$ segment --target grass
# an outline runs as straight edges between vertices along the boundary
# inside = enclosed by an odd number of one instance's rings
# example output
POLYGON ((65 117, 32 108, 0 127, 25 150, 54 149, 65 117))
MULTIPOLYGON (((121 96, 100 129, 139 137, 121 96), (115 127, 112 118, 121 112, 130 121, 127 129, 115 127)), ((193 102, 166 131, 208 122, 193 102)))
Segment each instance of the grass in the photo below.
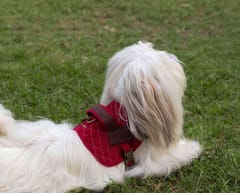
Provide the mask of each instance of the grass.
MULTIPOLYGON (((136 1, 120 0, 99 1, 89 0, 53 0, 49 1, 13 0, 0 0, 0 102, 13 111, 17 119, 25 119, 34 120, 44 116, 58 122, 62 120, 77 123, 83 118, 86 109, 99 101, 104 80, 106 62, 116 51, 141 39, 153 42, 156 48, 166 50, 175 54, 185 63, 184 67, 188 81, 188 87, 184 101, 185 111, 185 135, 189 138, 198 139, 204 147, 204 151, 201 157, 190 165, 185 167, 166 178, 160 178, 150 177, 144 180, 134 179, 127 179, 123 185, 113 184, 105 189, 104 193, 148 193, 152 192, 177 193, 236 193, 240 192, 240 115, 240 91, 239 87, 240 79, 240 57, 239 53, 240 35, 240 4, 235 0, 203 0, 199 1, 183 0, 154 0, 148 1, 140 0, 136 1)), ((86 193, 90 191, 81 190, 86 193)))

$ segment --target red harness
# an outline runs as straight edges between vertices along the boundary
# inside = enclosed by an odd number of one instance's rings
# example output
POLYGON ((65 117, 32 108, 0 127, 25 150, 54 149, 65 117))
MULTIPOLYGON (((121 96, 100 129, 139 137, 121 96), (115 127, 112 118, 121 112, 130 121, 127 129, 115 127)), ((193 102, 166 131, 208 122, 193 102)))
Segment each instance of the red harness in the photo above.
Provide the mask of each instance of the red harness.
POLYGON ((134 137, 128 129, 127 124, 127 117, 123 107, 117 102, 113 100, 109 105, 105 106, 101 105, 97 105, 87 110, 88 118, 84 120, 77 126, 73 129, 77 132, 83 143, 96 159, 99 162, 103 165, 107 167, 111 167, 116 165, 124 161, 127 168, 134 166, 133 153, 140 145, 142 143, 134 137))

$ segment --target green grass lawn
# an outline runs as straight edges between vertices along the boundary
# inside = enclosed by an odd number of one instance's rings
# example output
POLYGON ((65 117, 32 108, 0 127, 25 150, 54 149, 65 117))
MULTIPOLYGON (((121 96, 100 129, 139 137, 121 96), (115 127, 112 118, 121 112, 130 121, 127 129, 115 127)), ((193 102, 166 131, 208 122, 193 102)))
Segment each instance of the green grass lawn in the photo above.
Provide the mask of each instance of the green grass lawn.
MULTIPOLYGON (((42 117, 47 117, 57 122, 64 120, 76 123, 85 117, 84 113, 87 108, 99 101, 104 81, 106 62, 116 51, 139 40, 152 41, 156 48, 166 50, 175 54, 185 63, 184 68, 187 76, 188 86, 184 100, 185 111, 185 122, 184 129, 186 137, 199 140, 204 148, 201 157, 190 165, 185 167, 166 178, 128 179, 123 185, 113 184, 105 189, 104 193, 151 193, 155 192, 170 193, 240 193, 240 187, 240 53, 240 5, 238 0, 153 0, 149 1, 139 0, 134 1, 126 0, 66 0, 34 0, 0 0, 0 102, 13 111, 17 119, 35 120, 42 117)), ((82 190, 82 193, 90 191, 82 190)))

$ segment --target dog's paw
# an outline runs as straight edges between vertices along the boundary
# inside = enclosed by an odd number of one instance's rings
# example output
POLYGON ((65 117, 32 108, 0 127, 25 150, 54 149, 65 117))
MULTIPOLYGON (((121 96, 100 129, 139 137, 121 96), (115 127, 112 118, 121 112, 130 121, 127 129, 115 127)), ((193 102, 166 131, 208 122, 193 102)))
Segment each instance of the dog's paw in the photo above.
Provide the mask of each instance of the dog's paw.
POLYGON ((5 108, 4 107, 1 103, 0 105, 0 116, 12 117, 12 113, 8 110, 5 108))
POLYGON ((0 136, 6 136, 7 134, 7 132, 0 127, 0 136))
POLYGON ((8 129, 13 125, 15 121, 12 116, 11 112, 5 109, 5 107, 4 109, 2 105, 0 105, 0 136, 6 136, 7 134, 8 129))

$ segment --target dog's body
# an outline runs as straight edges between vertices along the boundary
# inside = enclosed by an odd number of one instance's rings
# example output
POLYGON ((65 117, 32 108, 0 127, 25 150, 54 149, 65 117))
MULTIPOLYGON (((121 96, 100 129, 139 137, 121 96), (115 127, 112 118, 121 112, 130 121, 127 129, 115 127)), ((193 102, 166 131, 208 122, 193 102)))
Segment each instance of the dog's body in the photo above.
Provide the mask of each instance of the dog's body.
POLYGON ((72 125, 66 123, 60 124, 56 124, 48 120, 42 120, 34 122, 22 121, 17 121, 13 119, 11 113, 2 106, 0 108, 0 193, 60 193, 75 188, 81 187, 94 190, 101 190, 112 181, 117 182, 123 182, 125 176, 133 177, 138 176, 145 177, 151 175, 161 176, 166 175, 175 170, 188 163, 199 155, 201 148, 198 142, 185 140, 182 133, 183 117, 182 99, 185 87, 185 75, 179 62, 175 56, 162 51, 157 51, 152 48, 151 44, 139 42, 122 50, 113 56, 108 65, 108 69, 104 89, 100 103, 103 105, 107 105, 113 101, 117 101, 125 108, 127 116, 129 129, 134 136, 142 143, 134 153, 135 167, 127 171, 123 162, 111 167, 104 166, 97 161, 80 139, 72 125))

